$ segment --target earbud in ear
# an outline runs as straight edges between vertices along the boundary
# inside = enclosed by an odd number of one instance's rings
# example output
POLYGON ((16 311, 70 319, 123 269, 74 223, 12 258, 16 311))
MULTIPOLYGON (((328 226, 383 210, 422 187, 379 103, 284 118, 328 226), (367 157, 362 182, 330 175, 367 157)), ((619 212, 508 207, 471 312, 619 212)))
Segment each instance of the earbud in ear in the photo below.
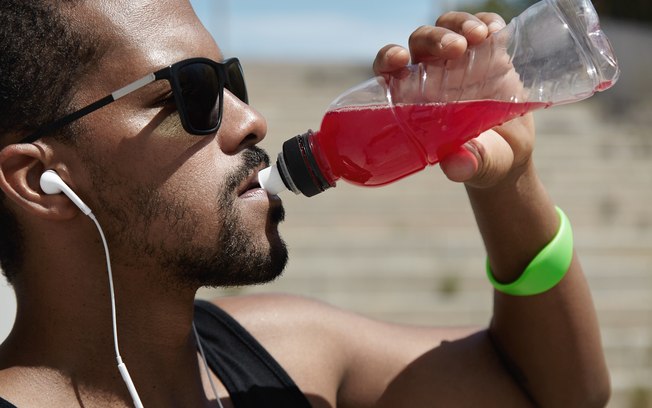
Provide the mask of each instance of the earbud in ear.
POLYGON ((62 193, 66 195, 85 215, 89 215, 92 211, 72 190, 60 177, 54 170, 47 170, 41 175, 40 182, 40 188, 47 194, 57 194, 62 193))

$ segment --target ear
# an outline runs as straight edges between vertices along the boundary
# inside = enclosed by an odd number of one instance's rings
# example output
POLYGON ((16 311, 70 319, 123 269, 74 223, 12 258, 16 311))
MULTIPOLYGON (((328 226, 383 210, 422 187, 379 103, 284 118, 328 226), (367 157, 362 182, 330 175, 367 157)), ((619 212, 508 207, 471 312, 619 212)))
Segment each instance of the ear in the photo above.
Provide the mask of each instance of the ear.
POLYGON ((51 220, 70 220, 80 213, 76 205, 63 194, 48 195, 41 190, 39 182, 41 174, 45 171, 46 154, 42 147, 32 144, 11 144, 0 150, 0 188, 6 196, 7 200, 11 200, 16 207, 20 208, 30 215, 51 220))

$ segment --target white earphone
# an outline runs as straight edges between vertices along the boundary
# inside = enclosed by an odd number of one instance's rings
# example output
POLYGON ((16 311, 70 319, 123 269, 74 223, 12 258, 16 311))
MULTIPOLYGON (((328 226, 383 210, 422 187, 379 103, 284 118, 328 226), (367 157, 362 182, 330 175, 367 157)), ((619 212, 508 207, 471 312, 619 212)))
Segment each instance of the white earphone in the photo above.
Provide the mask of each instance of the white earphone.
MULTIPOLYGON (((119 349, 118 340, 114 285, 111 264, 108 247, 104 233, 100 225, 92 211, 62 179, 54 170, 47 170, 40 176, 40 187, 47 195, 63 193, 86 215, 93 220, 101 237, 105 252, 109 280, 111 304, 112 316, 113 336, 116 358, 118 365, 118 369, 129 392, 136 408, 143 408, 143 405, 125 364, 122 360, 119 349)), ((212 380, 199 335, 193 323, 193 328, 209 381, 219 407, 223 407, 218 395, 216 387, 212 380)))
POLYGON ((115 303, 115 295, 114 291, 112 271, 108 247, 102 228, 91 210, 79 197, 61 178, 54 170, 47 170, 40 176, 40 187, 47 195, 63 193, 86 215, 94 221, 102 240, 105 252, 110 289, 113 332, 115 351, 119 371, 133 399, 136 408, 143 408, 140 398, 127 369, 120 355, 118 343, 116 314, 115 303))
POLYGON ((47 170, 41 175, 40 182, 40 188, 47 194, 56 194, 63 193, 75 204, 76 204, 83 213, 88 216, 91 212, 91 210, 74 192, 61 178, 54 170, 47 170))

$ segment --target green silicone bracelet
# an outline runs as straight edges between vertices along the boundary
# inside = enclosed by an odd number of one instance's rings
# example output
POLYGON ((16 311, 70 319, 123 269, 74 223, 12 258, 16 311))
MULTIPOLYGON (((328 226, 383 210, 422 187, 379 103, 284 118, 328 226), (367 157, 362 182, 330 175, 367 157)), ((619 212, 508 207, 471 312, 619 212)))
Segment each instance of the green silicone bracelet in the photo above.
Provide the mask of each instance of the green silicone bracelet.
POLYGON ((571 226, 567 217, 561 209, 556 207, 560 220, 559 228, 554 238, 537 254, 518 279, 510 283, 505 284, 497 281, 492 272, 488 257, 486 264, 487 276, 492 284, 498 291, 515 296, 527 296, 539 294, 550 290, 562 280, 569 268, 573 255, 573 238, 571 226))

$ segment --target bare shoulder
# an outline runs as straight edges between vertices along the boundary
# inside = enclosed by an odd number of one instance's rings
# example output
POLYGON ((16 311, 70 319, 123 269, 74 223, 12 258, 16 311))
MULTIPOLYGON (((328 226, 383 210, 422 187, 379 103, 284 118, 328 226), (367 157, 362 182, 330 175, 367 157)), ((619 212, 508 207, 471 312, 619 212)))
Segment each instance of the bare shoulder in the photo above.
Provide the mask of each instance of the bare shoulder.
POLYGON ((436 401, 444 403, 459 402, 460 394, 451 392, 451 385, 465 384, 485 392, 493 386, 501 385, 503 390, 511 389, 511 394, 516 391, 495 355, 486 333, 478 328, 423 327, 382 322, 340 309, 322 302, 298 296, 282 295, 257 295, 218 299, 215 303, 233 316, 257 339, 286 370, 304 392, 330 404, 325 406, 403 406, 402 402, 410 401, 412 407, 425 406, 436 401))
POLYGON ((435 327, 408 325, 384 322, 351 312, 318 300, 301 296, 285 294, 258 294, 252 295, 225 297, 211 301, 234 317, 246 328, 258 332, 269 330, 276 332, 283 331, 296 331, 310 328, 318 332, 329 332, 334 335, 340 332, 344 335, 348 336, 362 329, 398 332, 416 338, 426 335, 429 339, 428 343, 432 344, 433 337, 439 340, 453 340, 477 330, 473 327, 435 327), (359 329, 353 331, 349 329, 359 329))
POLYGON ((350 358, 354 355, 363 355, 373 353, 375 347, 382 347, 386 353, 390 346, 384 343, 397 344, 396 351, 415 356, 445 341, 451 341, 464 337, 477 330, 477 328, 461 327, 431 327, 399 324, 384 322, 342 309, 318 300, 300 296, 281 294, 261 294, 221 298, 213 301, 217 305, 231 315, 263 344, 281 342, 290 344, 293 350, 298 351, 308 347, 312 353, 320 350, 335 351, 350 358))
POLYGON ((237 320, 272 356, 283 368, 315 407, 327 407, 336 406, 338 389, 346 368, 346 357, 342 352, 340 345, 341 336, 336 321, 344 318, 347 314, 324 303, 298 296, 276 294, 270 295, 266 294, 221 298, 213 302, 237 320))
POLYGON ((335 348, 339 348, 344 328, 352 321, 360 318, 353 314, 316 300, 295 295, 277 294, 259 294, 253 295, 220 298, 212 301, 233 317, 276 357, 285 358, 286 354, 298 354, 308 347, 312 353, 328 352, 335 348))
POLYGON ((301 296, 285 294, 257 294, 253 295, 234 296, 219 298, 211 301, 234 317, 243 325, 273 323, 273 327, 290 319, 296 323, 308 317, 314 317, 315 313, 323 313, 327 314, 332 313, 338 309, 319 301, 301 296))

